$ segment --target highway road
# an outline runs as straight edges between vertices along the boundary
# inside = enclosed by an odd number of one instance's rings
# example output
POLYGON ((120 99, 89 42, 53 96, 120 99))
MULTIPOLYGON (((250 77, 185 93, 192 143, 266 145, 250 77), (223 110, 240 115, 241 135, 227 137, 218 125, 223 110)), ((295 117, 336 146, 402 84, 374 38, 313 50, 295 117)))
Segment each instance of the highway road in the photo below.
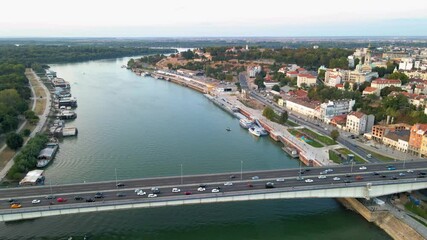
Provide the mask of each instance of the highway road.
POLYGON ((300 169, 285 169, 265 171, 241 172, 201 175, 181 176, 123 180, 118 181, 125 186, 117 187, 115 181, 50 186, 7 188, 0 190, 0 212, 6 209, 10 212, 9 199, 13 199, 21 204, 23 208, 27 208, 53 205, 77 204, 86 203, 84 199, 93 198, 96 192, 104 193, 105 198, 95 200, 104 202, 122 200, 139 200, 144 199, 148 200, 147 195, 141 196, 136 196, 135 189, 141 189, 149 195, 151 187, 158 187, 161 192, 156 199, 178 195, 185 196, 183 192, 191 192, 191 197, 196 197, 197 194, 217 194, 248 191, 264 189, 267 182, 274 182, 275 188, 294 188, 311 186, 316 187, 322 187, 340 184, 345 186, 345 181, 361 183, 366 182, 374 183, 378 181, 387 181, 391 182, 406 179, 414 180, 419 178, 421 172, 427 172, 427 161, 411 161, 402 163, 389 163, 345 166, 302 168, 304 173, 300 173, 300 169), (48 194, 67 199, 67 201, 62 203, 45 198, 48 194), (196 190, 200 184, 207 184, 206 191, 200 192, 196 190), (181 193, 171 193, 174 187, 180 188, 181 193), (31 204, 32 199, 42 200, 39 204, 31 204), (212 193, 212 189, 220 187, 220 193, 212 193), (234 186, 224 186, 224 182, 232 182, 234 186), (84 200, 74 200, 74 196, 82 196, 84 200), (327 169, 334 170, 326 174, 320 174, 327 169), (391 164, 397 170, 387 170, 391 164), (325 179, 319 179, 319 175, 326 175, 325 179), (356 176, 361 176, 364 178, 357 181, 356 176), (313 179, 311 183, 304 181, 307 179, 313 179), (305 180, 297 180, 300 175, 305 180), (125 195, 120 197, 116 194, 121 193, 125 195), (333 180, 334 176, 341 179, 333 180), (255 175, 259 179, 252 179, 255 175), (276 180, 283 177, 282 181, 276 180))

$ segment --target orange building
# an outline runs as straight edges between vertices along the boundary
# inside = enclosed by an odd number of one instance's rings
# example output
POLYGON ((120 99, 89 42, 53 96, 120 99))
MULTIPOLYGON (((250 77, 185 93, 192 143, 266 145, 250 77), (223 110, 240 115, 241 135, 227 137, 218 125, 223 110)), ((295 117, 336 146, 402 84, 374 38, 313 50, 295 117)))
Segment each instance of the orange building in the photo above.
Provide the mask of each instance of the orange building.
POLYGON ((399 131, 404 130, 409 130, 411 127, 411 125, 401 123, 399 124, 381 125, 374 125, 372 128, 372 136, 375 140, 380 141, 382 141, 383 136, 389 132, 399 131))
POLYGON ((409 152, 416 154, 418 154, 420 153, 423 137, 427 132, 427 124, 416 124, 411 128, 410 132, 409 145, 409 152))

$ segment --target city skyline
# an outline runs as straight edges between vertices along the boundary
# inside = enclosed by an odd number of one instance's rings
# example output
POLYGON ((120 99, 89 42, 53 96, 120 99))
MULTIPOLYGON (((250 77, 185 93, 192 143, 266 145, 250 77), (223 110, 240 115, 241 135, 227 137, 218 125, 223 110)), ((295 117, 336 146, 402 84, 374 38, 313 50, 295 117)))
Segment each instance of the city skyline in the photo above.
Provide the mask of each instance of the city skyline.
POLYGON ((132 0, 124 1, 121 5, 96 1, 86 1, 78 0, 66 6, 51 0, 47 0, 42 4, 30 1, 24 1, 25 8, 21 8, 22 2, 6 2, 2 4, 4 9, 9 9, 0 16, 0 37, 202 37, 209 37, 222 36, 227 37, 240 36, 244 37, 255 36, 288 37, 297 36, 427 36, 427 28, 423 27, 427 25, 427 6, 420 0, 415 0, 410 4, 395 6, 385 1, 370 2, 366 0, 357 1, 351 7, 347 7, 334 0, 327 1, 323 4, 316 4, 308 0, 302 0, 296 5, 289 4, 267 0, 257 4, 249 4, 242 1, 227 2, 223 0, 216 1, 214 5, 202 6, 193 0, 182 1, 179 5, 172 1, 156 2, 140 2, 132 0))

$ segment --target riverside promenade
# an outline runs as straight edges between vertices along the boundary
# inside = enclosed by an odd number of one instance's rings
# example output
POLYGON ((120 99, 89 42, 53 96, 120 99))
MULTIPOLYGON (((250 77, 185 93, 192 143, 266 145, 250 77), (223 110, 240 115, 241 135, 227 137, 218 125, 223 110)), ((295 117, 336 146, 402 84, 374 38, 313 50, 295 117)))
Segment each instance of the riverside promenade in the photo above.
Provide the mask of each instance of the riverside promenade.
MULTIPOLYGON (((35 72, 31 69, 26 69, 25 73, 29 81, 29 82, 33 96, 33 102, 32 109, 39 118, 38 122, 34 129, 24 143, 23 146, 25 146, 30 139, 34 137, 37 133, 41 132, 46 125, 52 102, 50 93, 46 86, 42 82, 35 72)), ((15 154, 0 171, 0 182, 5 177, 7 173, 13 165, 15 156, 20 152, 18 150, 15 154)), ((21 131, 24 126, 26 126, 27 121, 25 121, 20 127, 17 132, 21 131)), ((5 144, 0 150, 0 152, 7 148, 5 144)))

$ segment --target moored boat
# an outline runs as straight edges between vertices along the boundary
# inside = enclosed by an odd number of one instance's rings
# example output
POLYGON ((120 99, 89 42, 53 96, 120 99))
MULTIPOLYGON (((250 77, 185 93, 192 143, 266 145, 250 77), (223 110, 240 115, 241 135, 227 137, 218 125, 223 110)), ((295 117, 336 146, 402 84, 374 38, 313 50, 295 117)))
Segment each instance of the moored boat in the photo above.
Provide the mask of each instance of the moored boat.
POLYGON ((246 129, 250 128, 253 124, 253 122, 251 120, 244 118, 239 121, 240 126, 246 129))

